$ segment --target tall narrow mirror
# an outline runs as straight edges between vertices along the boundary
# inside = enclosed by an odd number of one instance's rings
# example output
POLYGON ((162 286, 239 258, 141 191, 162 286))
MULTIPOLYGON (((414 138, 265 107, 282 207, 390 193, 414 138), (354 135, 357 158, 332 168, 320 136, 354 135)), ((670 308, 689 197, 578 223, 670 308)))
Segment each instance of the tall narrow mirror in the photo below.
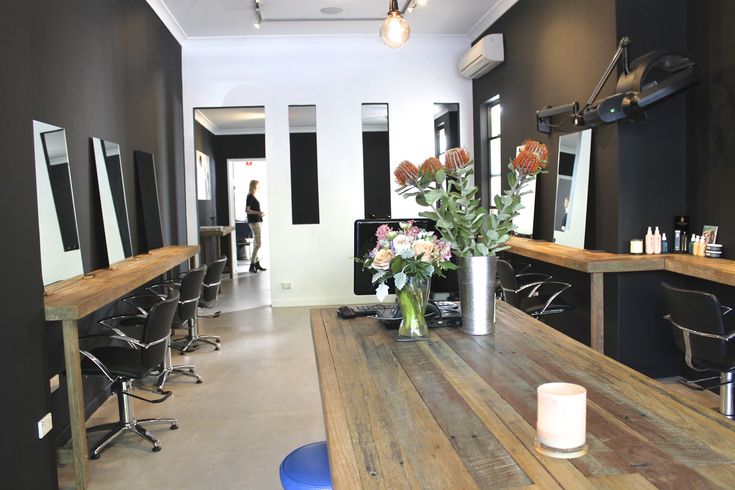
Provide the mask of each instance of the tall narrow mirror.
POLYGON ((391 212, 391 193, 390 184, 391 180, 389 134, 389 127, 388 104, 382 103, 362 104, 362 129, 364 202, 365 218, 369 219, 382 218, 390 218, 391 212))
POLYGON ((134 151, 138 189, 139 203, 142 210, 142 216, 145 232, 145 243, 147 251, 163 247, 163 235, 158 193, 154 159, 153 155, 149 153, 141 151, 134 151))
POLYGON ((584 248, 589 180, 591 144, 591 129, 559 136, 559 144, 557 182, 554 223, 554 241, 559 244, 580 248, 584 248))
POLYGON ((443 156, 447 149, 460 146, 459 119, 459 104, 455 103, 434 103, 434 128, 435 156, 440 158, 443 162, 443 156))
POLYGON ((319 224, 319 193, 318 170, 316 105, 304 105, 302 106, 289 106, 289 128, 292 222, 294 225, 301 224, 319 224))
POLYGON ((39 230, 43 283, 46 285, 83 274, 83 267, 79 241, 68 154, 64 129, 45 123, 33 121, 39 230))
POLYGON ((120 149, 119 144, 92 137, 95 164, 108 259, 110 265, 132 256, 132 248, 128 217, 120 149))

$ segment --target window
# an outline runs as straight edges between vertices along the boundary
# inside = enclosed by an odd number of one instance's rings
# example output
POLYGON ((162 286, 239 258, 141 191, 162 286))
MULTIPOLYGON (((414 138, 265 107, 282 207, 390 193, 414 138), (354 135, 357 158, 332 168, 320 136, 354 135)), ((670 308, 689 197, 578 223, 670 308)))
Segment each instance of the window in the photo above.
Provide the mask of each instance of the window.
POLYGON ((488 145, 490 192, 490 207, 495 208, 493 200, 494 196, 500 194, 502 188, 501 179, 501 171, 502 167, 501 160, 501 113, 500 96, 498 94, 487 102, 487 129, 488 145))

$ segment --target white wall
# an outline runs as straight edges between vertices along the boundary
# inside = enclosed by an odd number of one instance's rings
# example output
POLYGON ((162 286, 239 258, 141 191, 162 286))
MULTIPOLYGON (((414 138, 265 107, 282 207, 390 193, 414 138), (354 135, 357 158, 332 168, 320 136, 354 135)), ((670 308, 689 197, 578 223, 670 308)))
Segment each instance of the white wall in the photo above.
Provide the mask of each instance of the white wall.
MULTIPOLYGON (((472 101, 471 82, 459 76, 455 62, 470 45, 465 37, 412 38, 402 49, 390 50, 381 44, 376 35, 368 37, 296 37, 217 40, 186 42, 183 47, 183 88, 188 234, 190 244, 197 241, 194 168, 193 107, 265 105, 266 114, 266 154, 269 170, 272 294, 273 306, 336 304, 360 301, 374 301, 374 297, 356 297, 352 295, 352 227, 354 219, 363 218, 363 195, 361 129, 361 103, 389 103, 391 166, 395 167, 403 158, 419 163, 433 154, 433 103, 460 103, 461 143, 472 149, 472 101), (288 105, 313 104, 317 106, 318 156, 320 225, 291 225, 288 105), (293 290, 280 290, 281 281, 293 281, 293 290)), ((392 202, 393 217, 416 216, 416 206, 394 195, 392 202)))

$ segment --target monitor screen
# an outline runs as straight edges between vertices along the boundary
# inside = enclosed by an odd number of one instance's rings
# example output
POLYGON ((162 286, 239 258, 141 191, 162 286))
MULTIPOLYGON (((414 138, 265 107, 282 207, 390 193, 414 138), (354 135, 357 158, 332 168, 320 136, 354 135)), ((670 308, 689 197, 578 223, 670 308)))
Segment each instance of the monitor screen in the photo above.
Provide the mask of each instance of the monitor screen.
MULTIPOLYGON (((379 226, 385 224, 398 231, 400 222, 410 221, 407 219, 384 219, 382 220, 356 220, 354 224, 354 255, 357 259, 363 257, 376 246, 375 234, 379 226)), ((376 287, 372 283, 372 277, 373 273, 369 270, 362 270, 362 263, 354 262, 353 289, 355 295, 374 295, 376 287)), ((457 275, 456 271, 445 271, 445 278, 434 276, 431 281, 431 291, 439 293, 453 293, 458 290, 457 275)), ((411 218, 416 226, 434 232, 438 237, 442 237, 437 231, 432 220, 421 218, 411 218)), ((390 280, 388 283, 391 295, 395 293, 394 284, 390 280)))

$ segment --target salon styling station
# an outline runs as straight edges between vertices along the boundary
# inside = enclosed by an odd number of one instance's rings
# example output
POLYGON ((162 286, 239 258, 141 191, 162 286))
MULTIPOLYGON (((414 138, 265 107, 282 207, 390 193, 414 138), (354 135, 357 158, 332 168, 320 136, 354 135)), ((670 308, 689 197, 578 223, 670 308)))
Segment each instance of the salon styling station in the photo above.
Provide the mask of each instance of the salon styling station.
POLYGON ((199 246, 167 246, 118 262, 111 268, 98 270, 81 277, 72 278, 46 286, 44 295, 45 321, 62 321, 63 340, 71 431, 72 435, 72 448, 59 450, 57 459, 60 464, 74 463, 76 489, 87 489, 88 461, 88 448, 85 424, 84 403, 77 322, 83 318, 173 269, 188 260, 193 268, 194 259, 199 250, 199 246))
POLYGON ((502 302, 498 303, 495 335, 471 336, 449 327, 431 329, 428 342, 397 343, 375 318, 339 319, 332 308, 311 310, 311 325, 319 377, 332 481, 334 489, 381 488, 547 488, 732 488, 735 484, 735 433, 730 420, 662 387, 659 383, 603 355, 502 302), (551 380, 578 384, 587 389, 586 437, 587 453, 574 459, 554 459, 534 449, 538 386, 551 380))
POLYGON ((603 274, 614 273, 648 271, 667 271, 728 285, 735 286, 735 260, 705 258, 681 254, 638 255, 591 251, 574 248, 547 242, 517 237, 511 237, 509 242, 511 246, 510 253, 558 266, 583 272, 590 274, 591 297, 590 304, 591 316, 590 321, 591 337, 591 347, 598 352, 604 353, 604 287, 603 274))
MULTIPOLYGON (((202 263, 207 263, 207 258, 211 253, 209 247, 206 243, 208 238, 214 238, 214 251, 213 260, 222 255, 221 238, 228 237, 226 251, 228 256, 232 255, 232 237, 235 227, 227 225, 228 226, 200 226, 200 233, 202 248, 202 263)), ((234 267, 232 258, 230 258, 228 266, 229 270, 230 278, 234 278, 234 267)))

